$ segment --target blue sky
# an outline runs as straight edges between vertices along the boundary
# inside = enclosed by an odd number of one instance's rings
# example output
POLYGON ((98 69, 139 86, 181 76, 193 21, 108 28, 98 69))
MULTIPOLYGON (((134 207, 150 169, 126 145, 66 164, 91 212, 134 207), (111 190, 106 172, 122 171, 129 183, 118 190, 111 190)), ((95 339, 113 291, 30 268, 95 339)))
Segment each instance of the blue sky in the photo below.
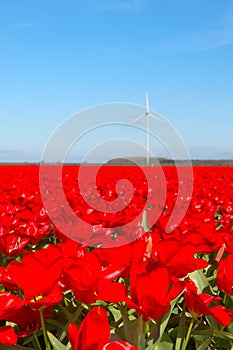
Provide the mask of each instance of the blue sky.
POLYGON ((177 129, 187 145, 192 158, 233 158, 233 0, 63 0, 0 0, 0 114, 1 126, 0 149, 0 161, 38 161, 48 139, 58 125, 71 115, 92 105, 110 102, 127 102, 144 105, 145 93, 148 90, 151 107, 167 118, 177 129))

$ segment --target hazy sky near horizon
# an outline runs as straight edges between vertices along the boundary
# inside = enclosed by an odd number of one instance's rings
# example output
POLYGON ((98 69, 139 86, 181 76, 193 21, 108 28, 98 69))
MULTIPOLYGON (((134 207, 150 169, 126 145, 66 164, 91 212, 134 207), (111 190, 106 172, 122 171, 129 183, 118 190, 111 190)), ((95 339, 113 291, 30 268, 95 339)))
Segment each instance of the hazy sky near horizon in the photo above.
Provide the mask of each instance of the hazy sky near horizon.
MULTIPOLYGON (((65 119, 81 110, 97 104, 112 102, 123 102, 144 105, 147 90, 151 107, 172 123, 184 140, 192 158, 233 158, 233 0, 55 0, 0 0, 0 116, 1 126, 0 149, 0 161, 39 161, 44 147, 51 134, 65 119)), ((159 147, 154 151, 157 156, 163 155, 159 147)))

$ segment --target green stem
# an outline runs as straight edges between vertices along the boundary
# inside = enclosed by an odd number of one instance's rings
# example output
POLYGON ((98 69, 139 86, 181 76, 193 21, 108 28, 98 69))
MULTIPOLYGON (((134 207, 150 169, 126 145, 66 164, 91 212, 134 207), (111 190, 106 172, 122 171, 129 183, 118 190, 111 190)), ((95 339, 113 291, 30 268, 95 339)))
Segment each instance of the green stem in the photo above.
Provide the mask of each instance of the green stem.
POLYGON ((40 311, 39 309, 40 317, 43 333, 46 349, 47 350, 51 350, 51 348, 50 343, 48 338, 47 333, 44 317, 43 309, 40 309, 40 311))
POLYGON ((38 350, 42 350, 42 349, 37 336, 36 333, 33 333, 34 338, 36 342, 38 349, 38 350))
POLYGON ((137 323, 135 332, 134 337, 134 343, 137 347, 140 350, 144 350, 145 348, 145 344, 144 329, 143 315, 139 315, 137 321, 137 323))
POLYGON ((227 295, 228 294, 224 293, 223 302, 223 303, 226 307, 227 298, 227 295))
POLYGON ((212 281, 213 280, 217 278, 215 277, 217 276, 213 275, 211 276, 210 276, 206 278, 208 282, 212 281))
POLYGON ((188 330, 186 336, 185 341, 182 346, 181 350, 185 350, 189 341, 191 334, 193 326, 195 321, 195 317, 192 317, 191 321, 190 322, 188 330))
POLYGON ((68 307, 68 303, 65 295, 63 293, 63 301, 65 305, 65 307, 68 307))

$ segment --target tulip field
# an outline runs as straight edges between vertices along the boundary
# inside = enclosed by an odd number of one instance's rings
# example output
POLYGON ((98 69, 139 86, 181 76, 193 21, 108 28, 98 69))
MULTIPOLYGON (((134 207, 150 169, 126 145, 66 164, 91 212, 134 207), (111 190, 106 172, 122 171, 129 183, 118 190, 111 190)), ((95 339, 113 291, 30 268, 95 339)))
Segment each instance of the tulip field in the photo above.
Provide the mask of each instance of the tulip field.
POLYGON ((56 166, 47 166, 48 178, 44 174, 42 187, 40 181, 40 167, 36 165, 0 165, 0 349, 31 350, 178 350, 233 349, 233 167, 193 167, 193 179, 185 178, 180 182, 176 166, 162 167, 163 177, 157 167, 119 166, 104 166, 99 169, 95 184, 91 175, 96 166, 86 166, 84 182, 80 185, 77 178, 79 166, 64 165, 62 171, 62 185, 67 202, 79 221, 74 223, 72 218, 63 213, 56 181, 51 181, 51 175, 56 166), (188 206, 177 224, 169 232, 167 226, 176 206, 179 214, 184 203, 188 206), (100 197, 107 203, 105 207, 96 209, 100 197), (179 187, 185 184, 188 190, 179 195, 179 187), (184 193, 189 193, 192 185, 191 196, 186 198, 184 193), (121 179, 129 180, 117 187, 121 179), (43 196, 49 204, 44 206, 43 196))

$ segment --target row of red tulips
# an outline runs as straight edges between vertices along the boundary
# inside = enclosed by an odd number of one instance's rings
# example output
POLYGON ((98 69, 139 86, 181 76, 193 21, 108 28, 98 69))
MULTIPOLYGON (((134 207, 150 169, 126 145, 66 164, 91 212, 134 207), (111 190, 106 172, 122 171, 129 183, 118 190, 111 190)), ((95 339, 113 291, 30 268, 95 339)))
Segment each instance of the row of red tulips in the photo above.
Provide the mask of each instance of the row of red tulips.
MULTIPOLYGON (((166 201, 158 221, 153 222, 152 207, 158 205, 152 189, 148 188, 145 177, 131 168, 115 168, 115 177, 111 176, 107 167, 102 170, 98 185, 99 193, 111 202, 117 196, 115 185, 124 170, 133 183, 134 194, 130 203, 119 217, 115 213, 107 216, 97 211, 91 211, 81 195, 76 180, 75 167, 64 167, 64 189, 71 206, 76 213, 92 224, 92 234, 96 243, 100 240, 102 226, 106 228, 107 222, 111 222, 107 239, 119 245, 111 248, 95 248, 74 241, 64 235, 53 225, 41 201, 38 178, 38 167, 2 167, 0 178, 0 244, 1 256, 0 281, 1 285, 0 302, 0 344, 17 344, 18 349, 92 349, 176 349, 231 349, 233 337, 231 333, 233 281, 232 263, 233 259, 232 232, 233 198, 232 194, 233 172, 231 168, 194 168, 194 186, 192 199, 188 210, 181 223, 168 235, 166 228, 177 198, 178 181, 175 168, 164 168, 167 185, 166 201), (139 211, 146 212, 147 218, 139 216, 137 221, 124 232, 123 218, 138 215, 139 211), (117 218, 122 226, 117 228, 117 218)), ((85 196, 92 197, 91 184, 87 182, 85 196)))

